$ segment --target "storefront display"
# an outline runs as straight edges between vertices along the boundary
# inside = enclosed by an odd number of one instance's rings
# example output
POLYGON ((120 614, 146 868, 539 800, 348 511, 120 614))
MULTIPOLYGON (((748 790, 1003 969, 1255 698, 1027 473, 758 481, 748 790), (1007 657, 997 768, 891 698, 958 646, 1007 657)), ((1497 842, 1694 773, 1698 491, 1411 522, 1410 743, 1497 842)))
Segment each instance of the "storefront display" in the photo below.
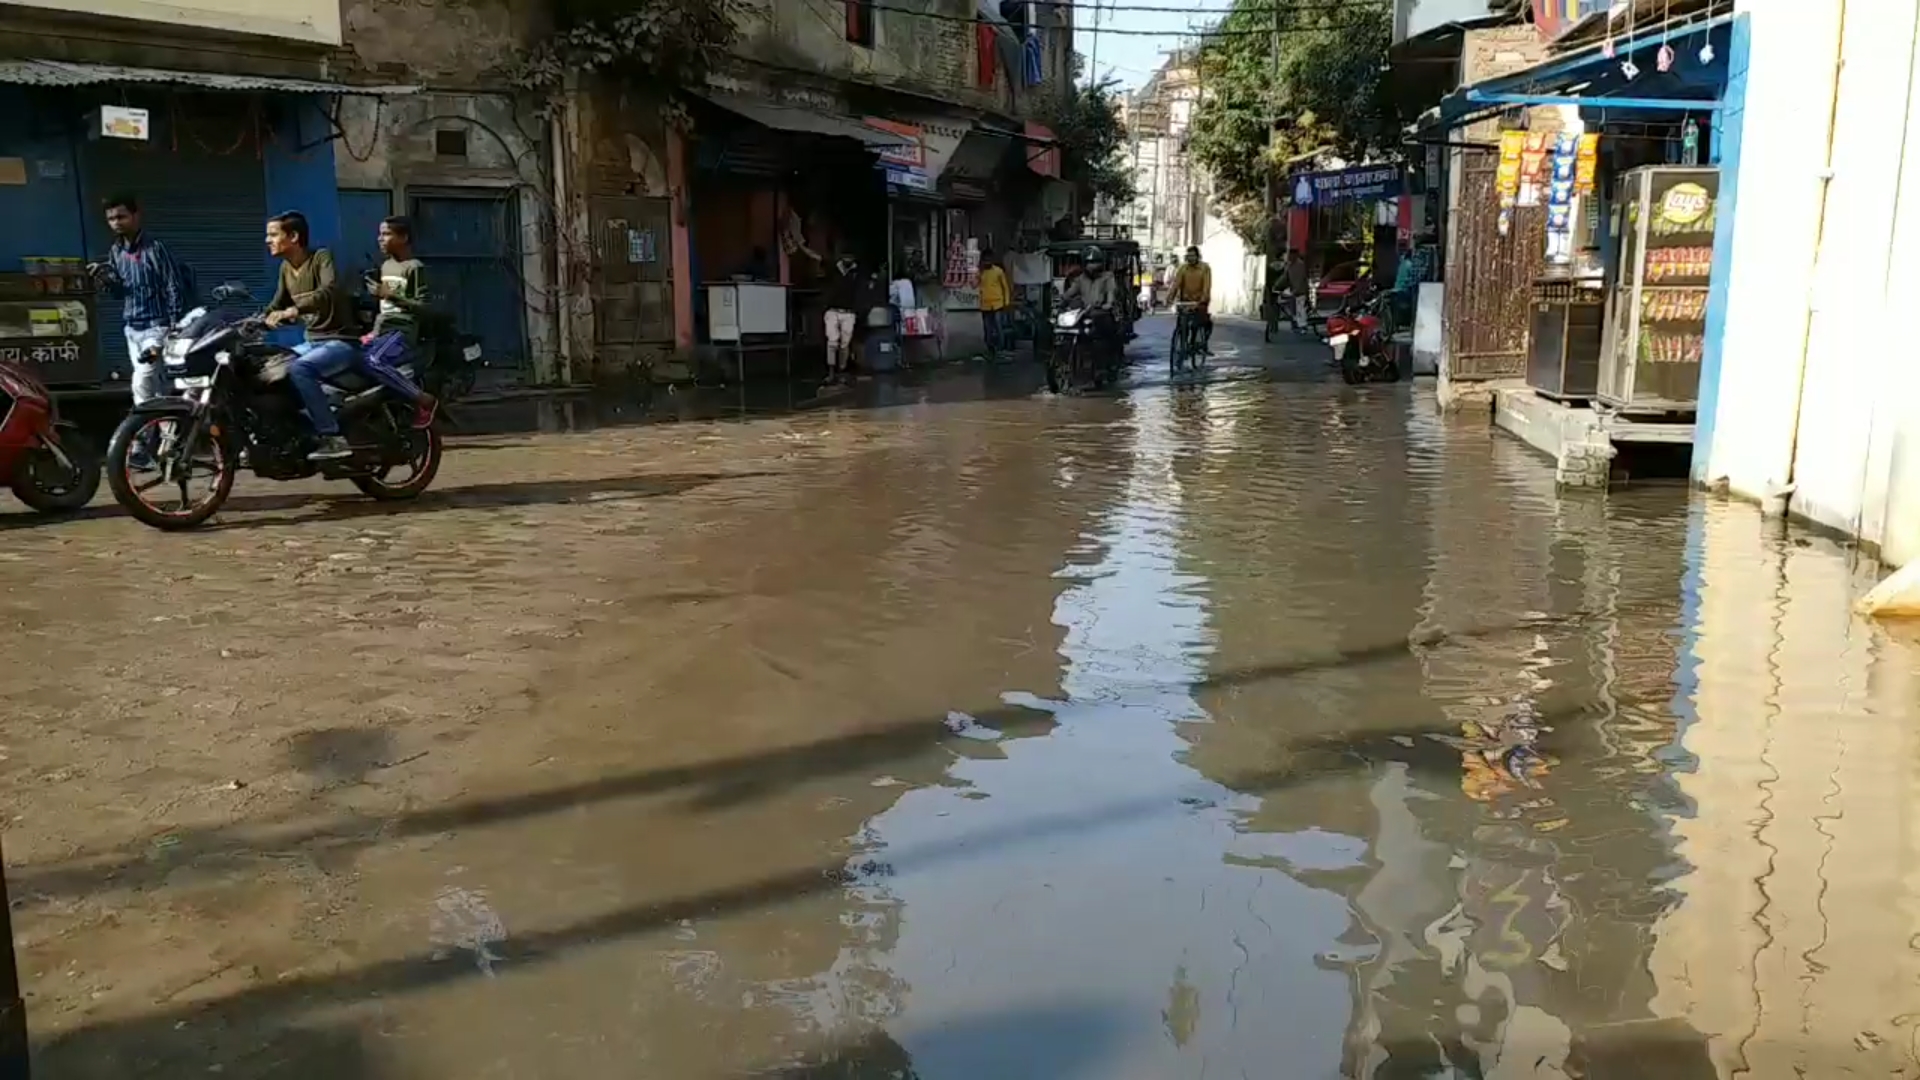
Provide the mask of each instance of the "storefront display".
POLYGON ((68 260, 35 260, 37 274, 0 273, 0 359, 25 366, 49 386, 93 385, 97 381, 99 367, 95 350, 97 337, 94 316, 94 296, 84 273, 76 272, 46 272, 48 262, 59 263, 63 269, 68 260))
POLYGON ((1719 177, 1716 169, 1656 166, 1633 170, 1622 177, 1619 201, 1623 211, 1617 277, 1609 296, 1607 341, 1601 365, 1599 399, 1618 408, 1651 411, 1685 411, 1695 407, 1706 333, 1705 316, 1712 271, 1712 255, 1719 177))

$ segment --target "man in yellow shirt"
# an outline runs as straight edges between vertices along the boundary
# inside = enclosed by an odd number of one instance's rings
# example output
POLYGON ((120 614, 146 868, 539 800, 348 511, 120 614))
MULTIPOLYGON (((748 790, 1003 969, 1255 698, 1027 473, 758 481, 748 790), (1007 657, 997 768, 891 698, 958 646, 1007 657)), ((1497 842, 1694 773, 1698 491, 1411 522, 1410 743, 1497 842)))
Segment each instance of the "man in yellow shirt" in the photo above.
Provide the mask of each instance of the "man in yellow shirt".
POLYGON ((1012 303, 1012 286, 1006 271, 996 258, 992 248, 983 248, 981 252, 980 302, 988 349, 997 356, 1012 351, 1010 318, 1012 303))
POLYGON ((1210 354, 1210 339, 1212 328, 1210 309, 1212 278, 1210 266, 1201 260, 1201 254, 1198 246, 1191 246, 1186 249, 1184 262, 1175 273, 1172 286, 1172 301, 1196 304, 1201 333, 1200 351, 1210 354))

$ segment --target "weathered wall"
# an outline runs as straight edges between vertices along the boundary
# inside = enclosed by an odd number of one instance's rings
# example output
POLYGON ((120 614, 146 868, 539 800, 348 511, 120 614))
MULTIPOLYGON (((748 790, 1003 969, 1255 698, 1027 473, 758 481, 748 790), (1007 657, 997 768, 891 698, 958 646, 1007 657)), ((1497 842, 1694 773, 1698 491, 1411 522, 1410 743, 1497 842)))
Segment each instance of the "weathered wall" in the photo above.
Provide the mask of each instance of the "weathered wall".
POLYGON ((433 93, 395 99, 345 98, 340 107, 341 134, 335 145, 336 175, 340 189, 391 191, 393 206, 406 207, 410 188, 475 188, 492 190, 517 200, 520 229, 519 276, 525 285, 524 301, 528 352, 536 381, 552 381, 555 309, 549 286, 553 227, 551 188, 548 178, 548 143, 544 124, 527 103, 505 95, 433 93), (445 129, 465 132, 467 154, 462 158, 446 158, 437 153, 436 134, 445 129))
POLYGON ((542 5, 530 0, 342 0, 341 9, 347 47, 340 58, 343 67, 357 68, 362 73, 404 78, 439 88, 504 88, 503 72, 547 26, 542 5))
POLYGON ((341 40, 341 11, 337 0, 12 0, 19 6, 69 13, 139 21, 157 25, 219 31, 323 45, 338 44, 341 40))
POLYGON ((989 90, 977 86, 978 43, 974 0, 893 0, 875 10, 875 44, 871 47, 846 41, 843 0, 745 0, 746 11, 740 23, 741 39, 735 53, 746 60, 803 73, 919 93, 957 103, 1023 116, 1039 117, 1050 111, 1047 104, 1061 93, 1068 64, 1068 35, 1053 29, 1046 33, 1045 83, 1035 88, 1019 86, 1017 63, 1011 80, 1003 69, 989 90))

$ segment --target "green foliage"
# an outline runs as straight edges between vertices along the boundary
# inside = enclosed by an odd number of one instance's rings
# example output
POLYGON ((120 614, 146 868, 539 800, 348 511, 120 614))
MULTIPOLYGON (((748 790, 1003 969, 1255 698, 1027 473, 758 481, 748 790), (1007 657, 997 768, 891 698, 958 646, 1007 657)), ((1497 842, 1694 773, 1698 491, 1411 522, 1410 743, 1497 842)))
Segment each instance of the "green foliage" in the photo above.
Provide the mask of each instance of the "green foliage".
POLYGON ((555 6, 556 30, 523 58, 514 79, 524 89, 553 90, 569 72, 609 74, 656 89, 669 97, 679 89, 704 85, 707 73, 728 53, 735 40, 739 0, 571 0, 555 6))
POLYGON ((1120 97, 1112 80, 1075 88, 1072 94, 1049 119, 1061 148, 1062 178, 1076 185, 1082 206, 1089 204, 1094 196, 1104 196, 1121 205, 1134 199, 1134 178, 1125 158, 1129 135, 1119 116, 1120 97))
POLYGON ((1196 114, 1188 148, 1215 180, 1215 198, 1244 237, 1253 240, 1264 234, 1266 185, 1271 177, 1287 175, 1296 160, 1324 152, 1350 159, 1377 157, 1397 151, 1397 128, 1381 86, 1391 38, 1391 12, 1386 6, 1369 2, 1335 7, 1320 0, 1238 0, 1219 28, 1234 31, 1265 31, 1274 27, 1276 6, 1282 32, 1277 36, 1265 33, 1210 38, 1200 54, 1205 97, 1196 114))

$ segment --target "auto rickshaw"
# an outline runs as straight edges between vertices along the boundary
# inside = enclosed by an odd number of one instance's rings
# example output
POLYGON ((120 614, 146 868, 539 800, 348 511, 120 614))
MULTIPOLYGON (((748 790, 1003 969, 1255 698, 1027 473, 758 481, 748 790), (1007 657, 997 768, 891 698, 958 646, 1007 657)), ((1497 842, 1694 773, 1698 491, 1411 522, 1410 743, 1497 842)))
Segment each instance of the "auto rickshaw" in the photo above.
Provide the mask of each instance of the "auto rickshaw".
POLYGON ((1044 248, 1051 263, 1056 292, 1061 291, 1077 273, 1088 248, 1099 248, 1106 254, 1109 268, 1116 279, 1119 302, 1117 314, 1124 341, 1131 341, 1136 336, 1134 326, 1140 317, 1137 280, 1143 264, 1139 243, 1129 239, 1114 239, 1091 237, 1077 240, 1049 242, 1044 248))

